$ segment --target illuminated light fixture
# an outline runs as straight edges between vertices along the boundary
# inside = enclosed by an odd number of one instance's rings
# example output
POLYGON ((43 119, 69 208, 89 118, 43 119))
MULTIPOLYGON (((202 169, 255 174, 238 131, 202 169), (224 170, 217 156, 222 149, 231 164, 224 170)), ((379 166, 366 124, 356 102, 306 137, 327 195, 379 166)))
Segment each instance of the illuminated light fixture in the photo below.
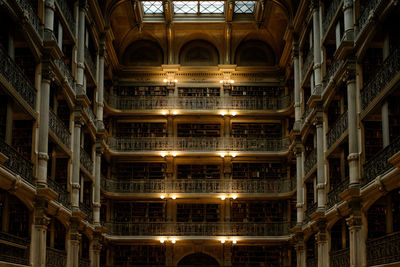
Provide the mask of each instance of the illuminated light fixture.
POLYGON ((225 157, 225 153, 221 153, 219 154, 221 158, 224 158, 225 157))
POLYGON ((171 243, 175 244, 176 243, 176 239, 174 237, 172 240, 171 238, 171 243))
POLYGON ((222 80, 218 81, 222 84, 224 81, 222 80))
POLYGON ((171 197, 174 201, 176 199, 176 195, 172 195, 171 197))
POLYGON ((173 113, 175 115, 179 114, 178 113, 178 111, 174 110, 173 113))
POLYGON ((160 243, 164 243, 165 242, 165 238, 161 238, 160 241, 160 243))
POLYGON ((175 157, 177 156, 177 153, 176 152, 172 152, 172 156, 175 157))
POLYGON ((164 110, 160 113, 163 115, 167 115, 168 113, 168 112, 164 110))
POLYGON ((161 195, 160 197, 161 199, 165 199, 165 195, 161 195))
POLYGON ((229 83, 233 84, 234 82, 234 80, 230 80, 229 83))
POLYGON ((225 197, 227 196, 224 195, 220 196, 221 201, 222 200, 225 200, 227 198, 225 197))
POLYGON ((220 114, 222 116, 224 116, 226 114, 225 111, 221 111, 220 114))
POLYGON ((237 242, 236 238, 235 240, 234 238, 232 241, 233 244, 236 244, 237 242))
POLYGON ((234 111, 232 112, 231 113, 232 116, 236 116, 237 113, 234 111))
POLYGON ((178 83, 178 80, 176 79, 174 79, 174 83, 178 83))
POLYGON ((166 152, 162 152, 161 151, 160 156, 164 158, 167 154, 166 152))
POLYGON ((169 86, 175 86, 175 84, 179 81, 176 79, 168 78, 168 79, 166 78, 162 80, 164 81, 163 82, 167 84, 169 86))
POLYGON ((220 241, 223 245, 225 243, 225 239, 221 239, 220 241))
POLYGON ((167 79, 163 79, 163 82, 166 83, 169 81, 167 79))
POLYGON ((229 86, 233 84, 234 82, 234 80, 230 79, 226 79, 224 80, 220 80, 219 82, 225 86, 229 86))
POLYGON ((238 155, 237 154, 236 152, 232 152, 230 155, 234 158, 238 155))
POLYGON ((236 193, 235 195, 234 193, 231 197, 232 199, 236 199, 237 197, 236 193))

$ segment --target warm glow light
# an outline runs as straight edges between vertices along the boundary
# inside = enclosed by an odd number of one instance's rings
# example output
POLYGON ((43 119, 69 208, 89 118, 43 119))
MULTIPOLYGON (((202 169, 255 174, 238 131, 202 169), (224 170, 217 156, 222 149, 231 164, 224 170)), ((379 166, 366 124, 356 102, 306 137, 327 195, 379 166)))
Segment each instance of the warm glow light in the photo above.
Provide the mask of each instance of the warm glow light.
POLYGON ((163 199, 165 198, 165 195, 161 195, 160 198, 163 199))
POLYGON ((167 111, 164 110, 160 113, 162 113, 162 115, 167 115, 167 111))
POLYGON ((178 111, 175 110, 174 112, 173 110, 173 114, 176 115, 178 114, 178 111))
POLYGON ((236 244, 237 242, 236 238, 235 240, 234 238, 232 241, 233 244, 236 244))
POLYGON ((237 113, 233 111, 234 112, 231 112, 232 117, 233 116, 236 116, 237 113))
POLYGON ((171 243, 175 244, 176 243, 176 239, 171 239, 171 243))
POLYGON ((233 158, 237 156, 237 153, 233 152, 232 151, 231 155, 233 158))
POLYGON ((160 243, 164 243, 165 241, 164 237, 163 239, 162 237, 160 240, 160 243))
POLYGON ((177 156, 177 153, 176 152, 172 152, 172 156, 175 157, 177 156))
POLYGON ((227 198, 225 197, 227 196, 224 195, 220 196, 221 201, 222 200, 225 200, 227 198))
POLYGON ((223 80, 218 81, 222 84, 223 82, 223 80))
POLYGON ((225 243, 225 239, 221 239, 220 241, 223 245, 225 243))
POLYGON ((176 195, 172 195, 172 197, 171 198, 175 200, 176 199, 176 195))
POLYGON ((168 154, 166 152, 162 152, 160 153, 161 157, 165 158, 164 157, 168 154))
POLYGON ((233 84, 234 82, 234 80, 230 80, 230 83, 233 84))
POLYGON ((169 81, 167 79, 163 79, 164 84, 165 83, 169 81))
POLYGON ((225 153, 220 153, 220 155, 219 153, 220 157, 224 158, 225 157, 225 153))
POLYGON ((178 83, 178 80, 176 79, 173 80, 175 81, 173 82, 178 83))
POLYGON ((220 114, 222 116, 224 116, 226 113, 223 111, 221 111, 220 114))
POLYGON ((231 196, 232 199, 236 199, 237 197, 237 195, 235 194, 231 196))

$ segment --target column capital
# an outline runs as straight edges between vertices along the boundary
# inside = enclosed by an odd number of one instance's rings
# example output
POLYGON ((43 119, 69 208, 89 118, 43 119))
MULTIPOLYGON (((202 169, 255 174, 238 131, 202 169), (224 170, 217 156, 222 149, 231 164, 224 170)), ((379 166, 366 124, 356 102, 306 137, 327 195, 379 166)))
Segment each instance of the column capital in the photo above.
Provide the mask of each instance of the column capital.
POLYGON ((79 8, 85 12, 89 11, 88 10, 88 1, 86 0, 79 0, 79 8))
POLYGON ((346 10, 353 7, 353 0, 344 0, 343 6, 342 10, 343 9, 344 12, 346 10))
POLYGON ((356 64, 355 60, 349 59, 351 60, 346 60, 345 64, 345 68, 343 81, 345 81, 348 83, 353 82, 355 81, 356 73, 356 64))
POLYGON ((319 0, 310 0, 310 8, 311 10, 315 10, 319 8, 319 0))
POLYGON ((292 55, 293 58, 297 57, 298 59, 299 55, 299 44, 297 38, 294 37, 293 40, 292 55))
POLYGON ((350 217, 348 218, 346 218, 346 222, 348 226, 350 229, 356 227, 361 227, 362 225, 362 217, 360 216, 354 215, 350 215, 350 217))

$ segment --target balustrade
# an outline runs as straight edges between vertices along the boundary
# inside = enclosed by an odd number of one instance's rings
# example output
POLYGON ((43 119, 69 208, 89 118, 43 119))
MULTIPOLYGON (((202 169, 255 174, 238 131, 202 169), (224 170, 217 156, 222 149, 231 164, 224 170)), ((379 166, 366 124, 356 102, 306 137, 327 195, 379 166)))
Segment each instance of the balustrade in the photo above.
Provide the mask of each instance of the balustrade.
POLYGON ((313 53, 313 48, 310 48, 310 49, 304 61, 301 74, 302 74, 302 80, 304 80, 305 76, 310 68, 313 61, 314 56, 313 53))
POLYGON ((341 202, 342 200, 339 196, 339 194, 349 187, 349 179, 347 178, 341 182, 337 185, 336 184, 335 188, 328 193, 327 202, 327 207, 328 209, 332 207, 336 204, 341 202))
POLYGON ((147 151, 189 151, 198 152, 221 151, 259 151, 278 152, 287 150, 290 144, 289 138, 278 138, 274 139, 256 138, 236 138, 204 137, 195 138, 195 137, 182 138, 178 137, 159 137, 155 138, 151 137, 135 138, 116 138, 110 137, 108 140, 108 145, 110 149, 122 152, 147 151))
POLYGON ((35 183, 34 182, 33 169, 33 164, 23 156, 17 152, 14 148, 9 145, 2 140, 0 140, 0 153, 3 153, 8 159, 4 164, 3 166, 14 172, 19 175, 26 181, 31 184, 35 183))
POLYGON ((75 92, 75 80, 71 73, 69 69, 63 60, 59 59, 55 59, 57 60, 54 60, 55 65, 58 69, 60 73, 65 80, 72 91, 75 92))
POLYGON ((286 179, 276 180, 250 180, 246 179, 240 180, 236 179, 230 180, 220 179, 216 180, 212 179, 202 180, 188 180, 184 179, 174 180, 148 179, 150 180, 125 180, 107 179, 102 176, 102 185, 103 189, 109 192, 120 193, 283 193, 291 191, 293 187, 291 180, 286 179))
POLYGON ((341 60, 335 59, 332 63, 332 64, 327 67, 327 71, 325 76, 324 79, 326 83, 329 83, 329 80, 333 78, 341 65, 343 62, 343 60, 341 60))
POLYGON ((96 119, 96 116, 95 116, 91 107, 85 107, 84 109, 87 115, 90 119, 95 126, 96 119))
POLYGON ((307 222, 311 221, 311 214, 313 214, 317 209, 317 204, 318 206, 317 202, 314 202, 314 203, 307 207, 306 211, 305 212, 305 222, 307 222))
POLYGON ((367 262, 368 266, 372 266, 383 265, 400 261, 400 232, 395 232, 397 233, 388 234, 382 237, 377 238, 369 240, 367 240, 367 262))
POLYGON ((65 251, 59 250, 53 248, 47 247, 46 250, 46 267, 65 267, 67 262, 67 255, 65 251))
POLYGON ((80 162, 85 169, 91 174, 93 173, 93 162, 90 155, 82 148, 81 147, 80 156, 80 162))
POLYGON ((265 236, 280 236, 289 235, 289 230, 290 226, 288 222, 251 223, 219 223, 221 222, 205 223, 179 222, 170 223, 164 222, 145 223, 123 222, 115 222, 111 223, 106 223, 105 225, 109 234, 113 235, 134 236, 166 236, 170 235, 179 236, 265 236))
POLYGON ((93 221, 93 219, 92 208, 86 205, 85 203, 81 202, 79 204, 79 209, 87 216, 86 219, 88 222, 92 223, 93 221))
POLYGON ((29 265, 29 240, 18 237, 4 232, 0 232, 0 262, 4 262, 23 265, 29 265))
POLYGON ((337 11, 342 0, 333 0, 327 10, 325 18, 322 25, 323 28, 323 32, 326 34, 329 27, 337 11))
POLYGON ((65 191, 62 186, 52 179, 48 177, 47 181, 48 187, 54 190, 58 195, 56 199, 56 201, 63 205, 65 207, 69 209, 71 209, 70 199, 70 195, 69 192, 65 191))
POLYGON ((74 36, 75 34, 75 23, 73 15, 73 13, 70 9, 66 0, 56 0, 56 2, 58 5, 61 11, 61 12, 70 28, 70 29, 74 36))
POLYGON ((383 2, 383 0, 369 0, 361 14, 358 21, 359 31, 360 34, 368 23, 368 20, 372 17, 375 11, 381 2, 383 2))
POLYGON ((345 111, 344 113, 340 115, 331 127, 327 134, 327 142, 328 148, 330 148, 348 128, 348 111, 345 111))
POLYGON ((400 73, 400 47, 396 47, 396 48, 384 62, 375 75, 367 84, 361 91, 361 96, 362 108, 366 109, 369 105, 386 87, 393 79, 396 76, 400 73))
POLYGON ((304 165, 304 173, 306 176, 317 163, 317 149, 315 148, 307 157, 305 160, 304 165))
POLYGON ((0 73, 4 78, 34 110, 35 107, 36 95, 36 90, 29 80, 24 74, 17 64, 8 55, 4 48, 0 44, 0 73))
POLYGON ((375 179, 379 175, 383 174, 383 173, 388 170, 393 166, 387 160, 396 153, 400 151, 400 136, 396 137, 388 146, 380 150, 380 151, 364 164, 364 178, 363 182, 366 184, 375 179))
POLYGON ((41 28, 42 23, 37 13, 32 6, 29 0, 15 0, 18 6, 21 10, 23 15, 27 20, 30 24, 36 33, 38 37, 42 40, 43 39, 43 35, 42 26, 41 28))
POLYGON ((330 260, 331 264, 330 267, 350 267, 350 253, 349 248, 345 248, 340 250, 334 251, 330 253, 330 260))
POLYGON ((85 51, 84 55, 86 63, 89 69, 93 76, 94 77, 96 77, 96 65, 88 48, 86 47, 85 46, 85 51))
POLYGON ((49 115, 49 127, 53 132, 61 141, 68 149, 70 149, 71 141, 71 135, 69 131, 67 129, 64 124, 53 111, 50 110, 49 115))

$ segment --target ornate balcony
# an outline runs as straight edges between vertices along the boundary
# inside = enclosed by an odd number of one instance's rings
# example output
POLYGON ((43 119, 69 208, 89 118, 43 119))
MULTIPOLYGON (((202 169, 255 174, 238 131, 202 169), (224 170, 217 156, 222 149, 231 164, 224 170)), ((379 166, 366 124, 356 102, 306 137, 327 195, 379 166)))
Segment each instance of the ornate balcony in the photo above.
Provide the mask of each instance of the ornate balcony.
POLYGON ((79 208, 81 212, 82 212, 87 216, 86 219, 88 222, 92 223, 93 221, 93 216, 92 209, 84 203, 82 202, 79 203, 79 208))
POLYGON ((166 97, 156 96, 149 97, 117 96, 112 96, 108 95, 106 98, 109 105, 115 109, 124 110, 142 110, 165 109, 190 110, 219 110, 223 109, 234 110, 262 111, 269 110, 280 110, 290 107, 293 98, 289 95, 277 98, 265 97, 239 96, 215 97, 174 97, 170 96, 166 97))
POLYGON ((69 149, 70 149, 71 143, 71 135, 69 131, 67 129, 64 124, 53 111, 50 110, 49 115, 49 127, 56 137, 59 138, 62 143, 69 149))
POLYGON ((383 265, 400 261, 400 231, 395 233, 389 234, 382 237, 377 238, 369 240, 367 240, 367 262, 368 266, 372 266, 383 265))
POLYGON ((90 155, 83 149, 81 147, 80 156, 80 162, 83 167, 91 174, 93 173, 93 162, 90 155))
POLYGON ((65 64, 63 60, 59 59, 61 60, 54 60, 54 62, 61 76, 62 76, 72 92, 75 92, 75 80, 72 75, 66 64, 65 64))
POLYGON ((292 182, 289 180, 249 180, 245 179, 241 180, 226 180, 222 179, 216 180, 155 180, 133 180, 127 181, 102 178, 102 186, 105 191, 115 193, 263 193, 281 193, 290 192, 293 188, 292 182))
POLYGON ((336 184, 335 188, 328 193, 327 202, 327 209, 331 208, 332 207, 336 204, 340 203, 342 200, 339 196, 339 194, 349 187, 349 179, 347 178, 341 182, 337 185, 336 184))
POLYGON ((345 248, 340 250, 331 252, 330 255, 330 262, 331 262, 330 266, 333 267, 350 267, 350 253, 349 248, 345 248))
POLYGON ((304 175, 307 175, 313 168, 317 163, 317 149, 314 149, 307 157, 305 160, 304 165, 304 175))
POLYGON ((383 63, 379 70, 377 71, 375 75, 369 82, 361 91, 361 96, 362 108, 365 110, 370 104, 381 92, 385 90, 386 86, 400 73, 400 47, 397 47, 391 54, 383 63))
POLYGON ((96 116, 95 116, 91 107, 85 107, 84 109, 87 115, 92 122, 94 126, 96 122, 96 116))
MULTIPOLYGON (((335 76, 340 67, 343 63, 343 60, 335 59, 332 63, 332 64, 327 67, 327 71, 325 76, 324 77, 325 85, 328 86, 331 80, 334 79, 335 76)), ((324 90, 326 88, 325 86, 324 90)))
POLYGON ((367 184, 376 178, 377 176, 382 174, 391 168, 393 166, 387 160, 396 153, 400 151, 400 136, 396 137, 388 146, 382 149, 374 156, 364 164, 364 175, 363 184, 367 184))
POLYGON ((60 9, 62 14, 70 28, 71 31, 74 36, 75 34, 75 23, 73 15, 73 13, 68 6, 68 2, 67 4, 66 0, 56 0, 55 2, 57 3, 60 9))
POLYGON ((23 265, 29 265, 29 240, 24 239, 4 232, 0 232, 0 262, 4 262, 23 265))
POLYGON ((42 23, 36 12, 33 8, 29 0, 15 0, 15 2, 18 6, 22 12, 23 15, 29 23, 37 35, 37 36, 41 41, 43 38, 43 33, 42 26, 41 28, 42 23))
POLYGON ((309 223, 307 222, 311 221, 311 214, 312 214, 317 210, 318 204, 317 202, 314 202, 312 205, 308 206, 305 212, 305 220, 304 218, 305 223, 309 223))
POLYGON ((359 18, 358 22, 359 30, 359 34, 362 33, 362 32, 367 24, 371 21, 377 9, 381 2, 385 2, 382 0, 369 0, 359 18))
POLYGON ((35 109, 36 95, 36 90, 29 80, 15 62, 8 55, 4 49, 0 44, 0 75, 4 77, 4 78, 13 88, 29 105, 33 109, 35 109))
POLYGON ((306 57, 304 61, 303 66, 301 72, 302 76, 302 80, 303 82, 306 75, 312 64, 314 57, 313 53, 313 49, 311 48, 306 57))
POLYGON ((110 235, 125 236, 205 236, 274 236, 285 236, 289 235, 289 228, 290 226, 288 222, 251 223, 219 223, 221 222, 205 223, 179 222, 169 223, 165 222, 151 223, 146 223, 114 222, 114 223, 105 223, 107 230, 110 235))
POLYGON ((21 176, 24 180, 33 185, 34 181, 33 170, 33 164, 23 156, 17 152, 14 148, 9 145, 2 140, 0 140, 0 153, 4 154, 9 159, 2 165, 11 171, 21 176))
POLYGON ((330 26, 336 14, 340 4, 343 1, 339 0, 333 0, 327 10, 325 18, 322 25, 324 34, 326 34, 328 30, 329 26, 330 26))
POLYGON ((327 134, 327 142, 328 148, 332 147, 332 146, 342 135, 347 129, 348 127, 348 111, 347 111, 342 114, 337 119, 331 127, 327 134))
POLYGON ((67 255, 65 251, 58 250, 53 248, 47 247, 46 250, 46 267, 65 267, 67 262, 67 255))
POLYGON ((108 140, 108 145, 110 149, 121 152, 152 151, 182 151, 199 152, 222 151, 244 151, 248 152, 252 151, 263 152, 279 152, 286 151, 290 144, 290 140, 287 138, 274 139, 254 138, 231 138, 209 137, 198 138, 162 137, 155 138, 151 137, 135 138, 116 138, 110 137, 108 140))
POLYGON ((47 179, 48 187, 54 190, 58 195, 56 199, 56 201, 63 205, 65 207, 69 209, 71 209, 70 199, 70 195, 69 192, 65 191, 60 184, 59 184, 52 179, 50 178, 47 179))
POLYGON ((84 55, 86 63, 89 69, 89 70, 94 78, 96 77, 96 64, 92 57, 92 56, 88 48, 86 47, 85 46, 85 51, 84 55))

